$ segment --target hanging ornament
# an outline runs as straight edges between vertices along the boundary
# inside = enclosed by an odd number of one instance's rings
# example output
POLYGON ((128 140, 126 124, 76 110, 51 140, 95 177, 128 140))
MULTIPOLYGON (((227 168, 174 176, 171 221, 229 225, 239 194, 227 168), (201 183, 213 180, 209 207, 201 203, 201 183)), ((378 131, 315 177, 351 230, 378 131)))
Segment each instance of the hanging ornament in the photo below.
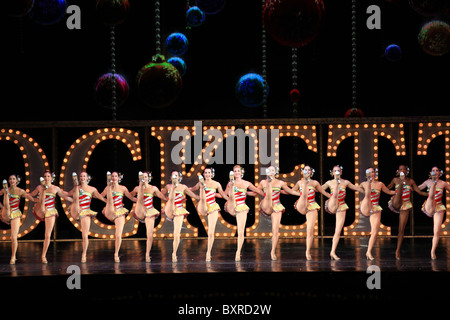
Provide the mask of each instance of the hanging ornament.
POLYGON ((95 85, 95 97, 97 102, 102 106, 106 108, 113 108, 113 96, 112 92, 115 91, 116 106, 118 107, 124 103, 128 97, 129 93, 129 87, 127 82, 125 78, 118 74, 107 73, 99 77, 95 85))
POLYGON ((182 88, 182 79, 180 74, 176 68, 171 64, 165 61, 164 55, 154 55, 152 61, 140 69, 137 76, 137 84, 140 97, 149 107, 156 108, 160 108, 165 107, 174 102, 180 93, 182 88))
POLYGON ((8 1, 4 1, 2 4, 2 9, 7 15, 15 17, 22 17, 29 13, 32 8, 34 4, 34 0, 16 0, 10 1, 12 0, 8 1))
POLYGON ((171 55, 177 56, 181 56, 185 54, 187 52, 189 43, 187 38, 184 34, 180 33, 172 33, 167 37, 166 42, 166 48, 171 55))
POLYGON ((402 55, 402 51, 400 47, 399 46, 395 44, 390 44, 392 45, 387 46, 385 50, 385 56, 388 61, 393 62, 397 62, 400 60, 401 60, 402 55))
POLYGON ((324 10, 324 5, 322 0, 266 0, 265 7, 263 13, 263 19, 264 25, 268 33, 281 45, 293 47, 301 47, 310 43, 318 34, 321 27, 324 10))
POLYGON ((225 6, 226 1, 224 0, 196 0, 196 5, 205 13, 209 15, 216 14, 220 12, 225 6))
POLYGON ((34 4, 29 14, 32 20, 36 23, 43 25, 50 25, 58 23, 64 16, 66 12, 66 0, 35 0, 34 4))
POLYGON ((438 14, 444 10, 445 6, 445 0, 409 0, 409 4, 413 10, 414 10, 418 13, 425 16, 434 16, 438 14))
POLYGON ((236 96, 240 103, 248 107, 255 107, 259 106, 264 102, 264 98, 268 93, 268 86, 261 75, 253 73, 248 73, 240 78, 236 85, 235 92, 236 90, 236 96))
POLYGON ((450 26, 446 23, 442 21, 436 20, 429 22, 422 27, 420 32, 418 36, 418 40, 421 47, 423 51, 430 55, 435 56, 441 56, 447 53, 450 49, 450 26))
POLYGON ((292 103, 298 103, 300 99, 300 93, 298 89, 292 89, 290 92, 290 99, 292 103))
POLYGON ((364 115, 363 111, 357 108, 351 108, 347 110, 344 116, 345 118, 356 117, 360 117, 358 118, 364 117, 364 115))
POLYGON ((185 62, 182 58, 178 57, 172 57, 168 59, 168 62, 171 64, 177 69, 181 76, 184 76, 186 72, 187 67, 185 62))
POLYGON ((97 11, 99 14, 101 19, 105 25, 110 26, 116 26, 124 22, 127 17, 129 13, 130 5, 128 0, 98 0, 96 6, 97 11))
POLYGON ((203 11, 198 7, 197 6, 193 6, 187 10, 186 15, 187 26, 190 27, 196 27, 200 26, 204 23, 205 19, 205 15, 203 11))

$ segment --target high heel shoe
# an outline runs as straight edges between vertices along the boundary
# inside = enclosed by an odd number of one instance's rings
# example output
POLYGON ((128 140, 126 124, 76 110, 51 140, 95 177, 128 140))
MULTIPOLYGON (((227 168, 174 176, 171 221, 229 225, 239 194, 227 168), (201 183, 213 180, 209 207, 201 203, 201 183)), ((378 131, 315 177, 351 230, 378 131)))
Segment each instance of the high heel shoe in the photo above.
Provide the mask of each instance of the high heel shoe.
POLYGON ((334 253, 330 253, 330 256, 331 260, 336 260, 337 261, 341 259, 334 253))
POLYGON ((366 253, 366 257, 368 261, 369 260, 373 261, 375 258, 370 254, 366 253))

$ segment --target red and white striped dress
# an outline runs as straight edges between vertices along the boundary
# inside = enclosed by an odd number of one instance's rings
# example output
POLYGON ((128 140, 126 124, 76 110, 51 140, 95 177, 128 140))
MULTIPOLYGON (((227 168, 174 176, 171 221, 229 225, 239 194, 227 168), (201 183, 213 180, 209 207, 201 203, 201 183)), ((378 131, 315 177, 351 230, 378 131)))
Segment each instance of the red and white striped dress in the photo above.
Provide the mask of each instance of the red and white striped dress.
POLYGON ((215 188, 206 187, 205 190, 205 194, 208 211, 207 212, 208 214, 218 210, 220 211, 220 207, 216 201, 216 196, 215 198, 216 190, 215 188))
POLYGON ((181 191, 175 190, 175 196, 174 200, 175 208, 174 216, 178 216, 183 215, 185 216, 189 214, 189 212, 185 209, 184 205, 185 201, 185 196, 183 191, 181 191))
POLYGON ((9 194, 10 214, 10 219, 12 220, 18 218, 22 216, 22 213, 19 207, 20 203, 20 196, 15 194, 9 194))
POLYGON ((120 216, 125 215, 129 212, 128 209, 125 208, 123 204, 123 193, 113 191, 112 193, 113 197, 113 201, 115 209, 115 218, 116 218, 120 216))
MULTIPOLYGON (((315 200, 315 188, 312 186, 308 186, 307 200, 308 204, 307 211, 317 210, 321 208, 320 207, 319 205, 315 200)), ((302 194, 302 186, 300 186, 300 197, 302 194)))
POLYGON ((245 201, 247 196, 247 190, 243 188, 240 188, 234 187, 235 200, 236 204, 236 212, 238 212, 247 210, 251 209, 246 205, 245 201))
POLYGON ((150 217, 157 216, 161 213, 153 206, 153 194, 151 193, 144 193, 143 199, 145 208, 145 217, 150 217))
POLYGON ((430 213, 425 211, 425 202, 423 206, 422 205, 422 210, 427 216, 432 217, 436 213, 443 212, 441 211, 446 211, 446 207, 445 206, 442 202, 443 196, 443 189, 441 188, 436 188, 435 191, 434 200, 436 205, 435 212, 430 213))
POLYGON ((45 192, 45 198, 44 202, 45 208, 45 218, 54 216, 58 216, 58 212, 56 208, 56 194, 48 192, 45 192))
POLYGON ((94 216, 98 213, 96 212, 91 210, 90 207, 91 202, 92 198, 92 194, 88 192, 81 189, 79 191, 79 197, 80 215, 80 219, 83 217, 94 216))
MULTIPOLYGON (((282 205, 280 201, 281 189, 280 187, 272 187, 272 197, 273 211, 276 212, 282 212, 282 214, 285 210, 285 207, 282 205)), ((264 193, 265 191, 264 197, 266 194, 266 190, 264 187, 264 193)))
POLYGON ((382 207, 379 204, 380 194, 380 190, 375 189, 371 189, 370 199, 372 206, 372 208, 371 213, 378 212, 382 211, 382 207))

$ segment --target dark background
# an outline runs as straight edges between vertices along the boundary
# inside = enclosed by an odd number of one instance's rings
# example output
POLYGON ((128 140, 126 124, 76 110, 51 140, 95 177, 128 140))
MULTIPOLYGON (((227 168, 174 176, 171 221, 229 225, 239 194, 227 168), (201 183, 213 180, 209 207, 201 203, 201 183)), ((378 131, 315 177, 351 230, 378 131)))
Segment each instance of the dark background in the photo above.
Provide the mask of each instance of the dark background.
MULTIPOLYGON (((219 13, 207 16, 203 26, 186 29, 185 15, 187 2, 194 6, 195 1, 161 1, 161 31, 164 55, 169 58, 164 45, 166 37, 173 32, 184 32, 189 40, 189 49, 183 57, 188 68, 183 80, 182 93, 172 105, 163 109, 150 109, 138 97, 135 79, 139 69, 147 63, 155 52, 154 1, 131 0, 130 12, 125 22, 116 27, 116 71, 127 79, 131 95, 118 111, 117 120, 150 119, 185 119, 258 118, 263 116, 262 107, 251 108, 243 107, 236 98, 235 86, 240 76, 250 72, 261 73, 262 2, 258 0, 227 0, 224 9, 219 13)), ((111 71, 109 28, 103 24, 95 8, 96 1, 71 0, 66 3, 79 5, 81 12, 81 30, 69 30, 66 26, 67 15, 58 23, 48 26, 39 25, 27 16, 20 19, 3 15, 0 23, 0 36, 2 43, 2 121, 71 120, 108 120, 112 118, 111 111, 102 107, 95 101, 94 84, 101 75, 111 71)), ((357 0, 357 104, 366 116, 419 116, 448 114, 448 54, 440 57, 431 56, 422 51, 416 39, 423 24, 438 17, 448 22, 447 15, 425 16, 412 9, 408 0, 384 1, 357 0), (366 27, 367 7, 374 4, 381 8, 381 30, 370 30, 366 27), (397 43, 403 50, 402 60, 393 63, 384 58, 384 49, 391 43, 397 43)), ((301 98, 299 105, 299 117, 341 117, 352 105, 352 23, 351 0, 325 0, 325 16, 320 34, 312 43, 298 50, 298 79, 301 98)), ((269 85, 268 118, 292 118, 292 104, 288 95, 292 88, 291 71, 291 48, 280 45, 267 34, 267 80, 269 85)))

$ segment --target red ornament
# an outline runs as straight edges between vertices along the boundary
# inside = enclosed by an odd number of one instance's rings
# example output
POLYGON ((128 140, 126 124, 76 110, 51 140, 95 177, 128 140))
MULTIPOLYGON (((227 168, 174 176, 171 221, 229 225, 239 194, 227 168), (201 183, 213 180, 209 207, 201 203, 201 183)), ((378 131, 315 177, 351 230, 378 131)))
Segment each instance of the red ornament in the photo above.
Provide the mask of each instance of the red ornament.
POLYGON ((300 93, 298 89, 292 89, 290 92, 290 98, 291 102, 297 103, 300 99, 300 93))
POLYGON ((312 41, 318 34, 324 13, 324 5, 322 0, 266 0, 263 12, 263 18, 264 26, 268 33, 279 43, 286 46, 295 47, 301 47, 306 45, 312 41))
POLYGON ((115 26, 119 25, 124 22, 127 17, 129 13, 130 8, 130 4, 128 0, 97 0, 96 8, 104 24, 108 26, 115 26))
POLYGON ((354 117, 364 117, 363 111, 357 108, 352 108, 347 110, 344 116, 345 118, 354 117))

